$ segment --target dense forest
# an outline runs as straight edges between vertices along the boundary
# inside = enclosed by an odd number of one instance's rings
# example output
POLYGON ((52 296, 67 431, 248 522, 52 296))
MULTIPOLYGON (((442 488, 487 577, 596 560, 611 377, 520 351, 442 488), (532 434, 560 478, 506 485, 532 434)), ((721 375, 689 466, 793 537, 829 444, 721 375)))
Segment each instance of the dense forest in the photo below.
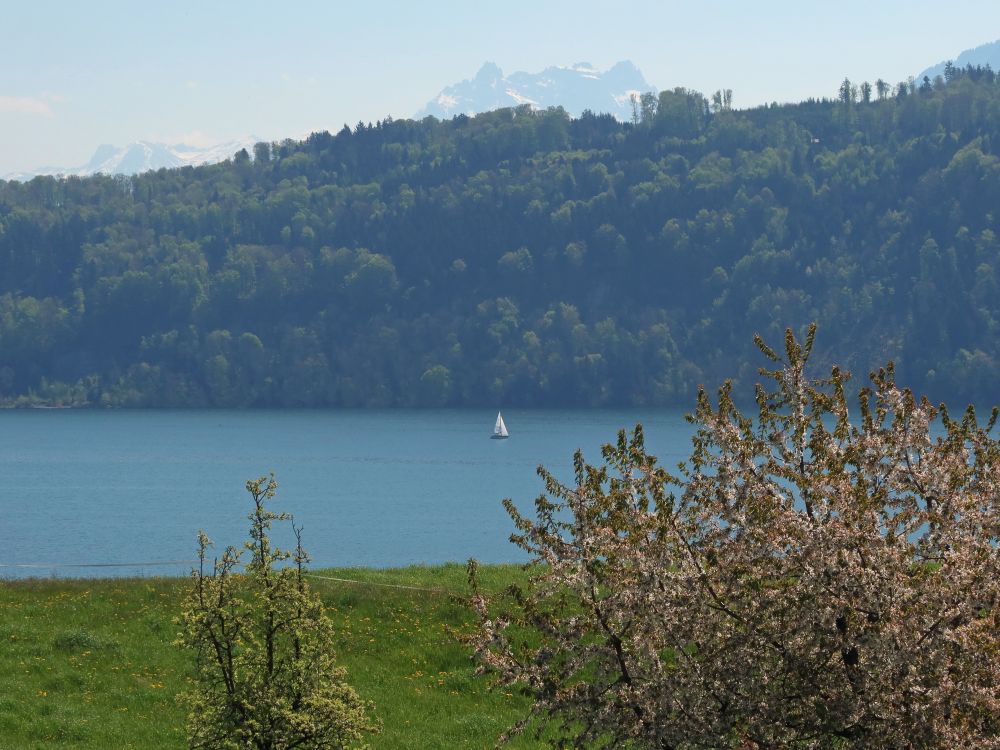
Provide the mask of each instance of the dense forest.
POLYGON ((934 396, 992 402, 1000 379, 1000 160, 1000 81, 990 69, 949 67, 944 78, 894 86, 844 83, 836 97, 735 111, 729 91, 709 97, 683 88, 642 97, 631 123, 589 113, 573 120, 562 110, 509 109, 444 121, 390 120, 315 134, 301 142, 263 143, 218 165, 123 176, 0 182, 0 401, 14 405, 199 406, 688 405, 699 382, 713 385, 733 373, 745 384, 757 377, 752 334, 779 339, 782 329, 820 322, 816 360, 845 361, 860 374, 892 357, 905 381, 934 396))

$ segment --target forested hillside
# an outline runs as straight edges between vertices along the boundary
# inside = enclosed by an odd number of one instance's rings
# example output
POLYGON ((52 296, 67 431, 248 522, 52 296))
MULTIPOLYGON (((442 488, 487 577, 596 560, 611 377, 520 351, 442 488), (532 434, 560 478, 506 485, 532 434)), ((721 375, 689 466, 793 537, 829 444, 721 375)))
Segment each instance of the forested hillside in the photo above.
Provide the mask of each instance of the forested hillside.
POLYGON ((1000 204, 1000 84, 991 70, 952 68, 947 81, 895 86, 845 83, 838 98, 734 111, 725 92, 711 99, 685 89, 644 97, 635 123, 521 108, 450 120, 387 121, 279 144, 263 144, 220 165, 153 172, 131 178, 37 178, 28 183, 0 182, 0 398, 6 402, 128 406, 281 406, 690 404, 695 386, 733 373, 755 379, 752 333, 779 340, 782 328, 820 322, 816 360, 848 358, 857 371, 894 357, 904 381, 950 400, 993 401, 1000 381, 1000 245, 995 228, 1000 204))

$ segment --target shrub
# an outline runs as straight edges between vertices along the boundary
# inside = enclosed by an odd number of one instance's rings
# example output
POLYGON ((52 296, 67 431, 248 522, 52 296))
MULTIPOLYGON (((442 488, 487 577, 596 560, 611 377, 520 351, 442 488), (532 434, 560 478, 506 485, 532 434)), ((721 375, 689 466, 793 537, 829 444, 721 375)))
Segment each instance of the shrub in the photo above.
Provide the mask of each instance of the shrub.
POLYGON ((282 750, 293 748, 346 748, 354 745, 375 728, 369 716, 371 707, 347 684, 345 670, 336 665, 333 647, 334 634, 319 597, 310 591, 303 570, 308 559, 301 545, 301 528, 293 526, 297 541, 294 554, 271 547, 269 532, 273 520, 291 520, 291 516, 266 511, 265 501, 274 497, 277 486, 273 476, 246 482, 253 502, 249 540, 244 545, 251 557, 242 575, 235 572, 242 554, 231 546, 206 572, 207 552, 211 542, 203 532, 199 535, 199 567, 192 575, 192 587, 186 598, 178 644, 196 654, 196 671, 192 687, 182 698, 189 709, 187 731, 190 748, 282 750), (293 566, 279 567, 282 562, 292 559, 293 566))

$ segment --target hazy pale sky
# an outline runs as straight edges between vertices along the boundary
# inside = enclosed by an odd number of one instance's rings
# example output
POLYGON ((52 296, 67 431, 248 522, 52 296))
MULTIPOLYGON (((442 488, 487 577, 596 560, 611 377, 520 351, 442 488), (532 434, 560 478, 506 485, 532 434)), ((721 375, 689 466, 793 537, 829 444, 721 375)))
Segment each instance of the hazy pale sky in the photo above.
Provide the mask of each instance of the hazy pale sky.
POLYGON ((656 88, 733 89, 735 106, 834 95, 841 79, 899 81, 964 50, 1000 38, 1000 3, 996 0, 840 0, 836 3, 776 0, 634 1, 546 0, 388 2, 228 2, 208 0, 149 3, 103 1, 3 0, 0 6, 0 49, 5 50, 0 76, 0 174, 48 165, 70 167, 85 163, 100 142, 121 145, 140 139, 208 145, 251 133, 270 140, 386 117, 410 117, 445 86, 473 76, 484 61, 494 61, 507 73, 586 61, 604 70, 623 58, 632 60, 656 88))

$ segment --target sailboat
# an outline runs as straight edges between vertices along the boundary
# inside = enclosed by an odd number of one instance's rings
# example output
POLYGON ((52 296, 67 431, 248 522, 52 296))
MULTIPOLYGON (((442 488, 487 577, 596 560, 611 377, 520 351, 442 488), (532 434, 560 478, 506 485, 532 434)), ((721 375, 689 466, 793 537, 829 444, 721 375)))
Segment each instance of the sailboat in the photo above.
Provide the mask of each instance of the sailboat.
POLYGON ((498 413, 494 429, 491 439, 507 439, 509 435, 507 428, 503 420, 501 413, 498 410, 498 413))

